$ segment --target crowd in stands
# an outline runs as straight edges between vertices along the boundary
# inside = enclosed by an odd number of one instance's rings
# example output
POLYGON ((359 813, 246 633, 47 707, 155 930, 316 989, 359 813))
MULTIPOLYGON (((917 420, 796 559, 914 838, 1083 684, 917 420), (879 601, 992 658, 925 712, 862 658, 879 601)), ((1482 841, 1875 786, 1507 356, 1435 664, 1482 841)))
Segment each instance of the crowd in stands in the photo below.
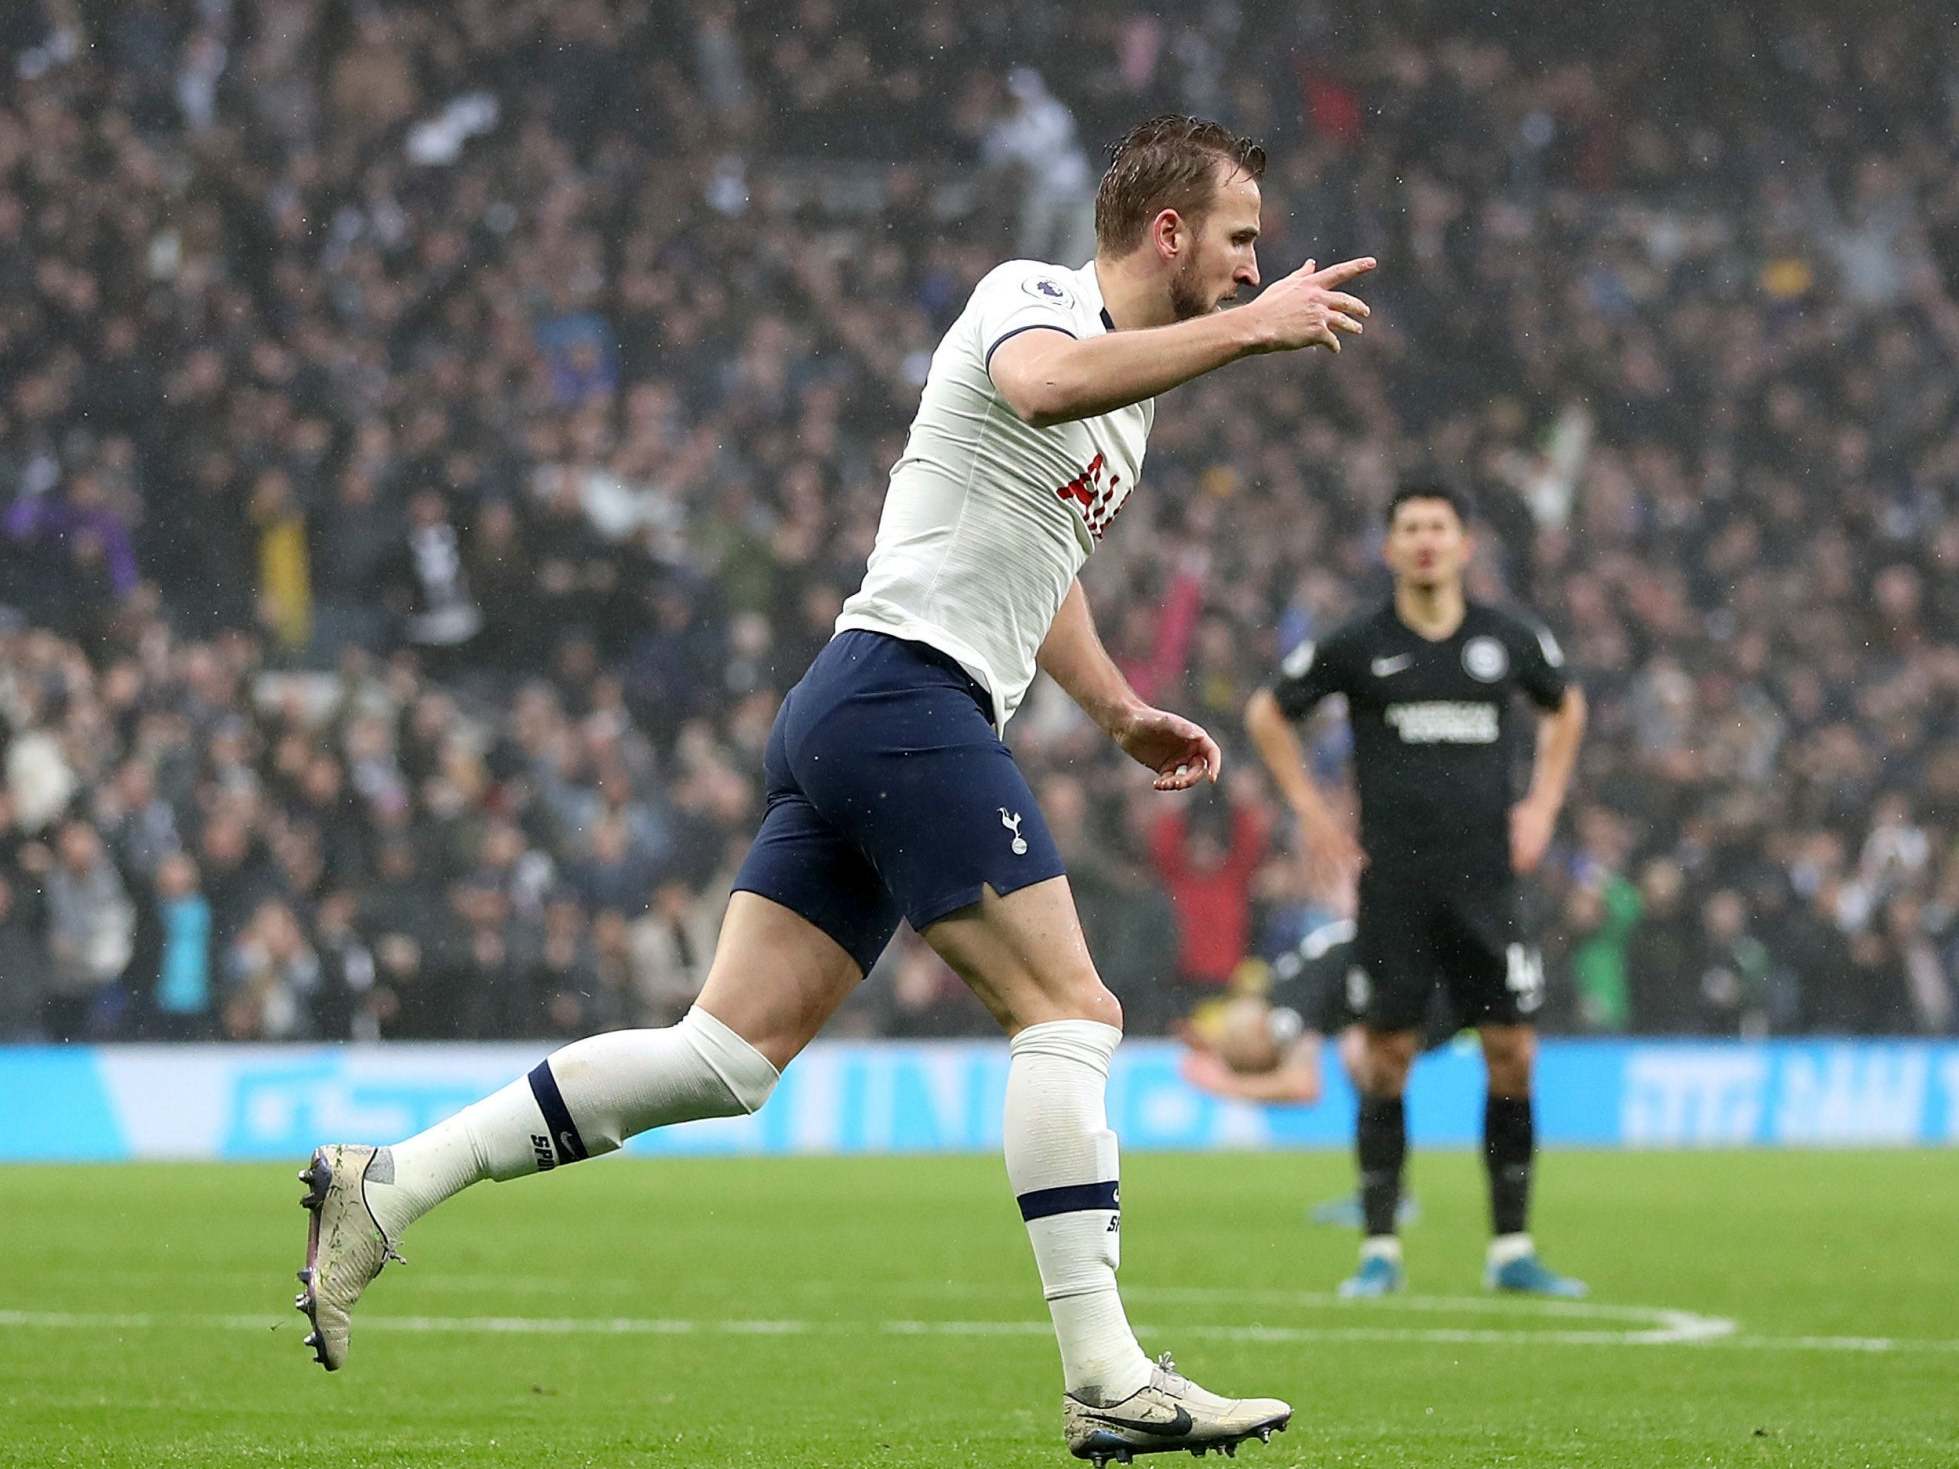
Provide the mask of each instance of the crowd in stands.
MULTIPOLYGON (((1938 7, 1606 10, 1507 14, 1421 3, 1205 4, 656 0, 16 0, 0 24, 0 1039, 560 1036, 675 1017, 701 984, 732 871, 757 823, 760 752, 773 714, 857 582, 930 351, 983 271, 1012 254, 1087 258, 1086 207, 1108 138, 1161 109, 1217 114, 1266 141, 1264 269, 1372 252, 1368 335, 1344 353, 1239 364, 1163 400, 1138 495, 1083 577, 1106 640, 1145 698, 1204 720, 1228 750, 1226 779, 1198 797, 1163 798, 1050 686, 1008 728, 1065 851, 1093 952, 1140 1029, 1235 981, 1344 906, 1253 766, 1239 710, 1289 649, 1381 596, 1380 511, 1399 478, 1438 473, 1477 499, 1477 595, 1527 602, 1560 634, 1594 713, 1571 803, 1538 892, 1557 1028, 1736 1034, 1959 1031, 1959 53, 1938 7)), ((859 1034, 983 1033, 986 1016, 914 935, 901 935, 839 1021, 859 1034)), ((1337 717, 1309 726, 1316 768, 1335 779, 1346 742, 1337 717)))

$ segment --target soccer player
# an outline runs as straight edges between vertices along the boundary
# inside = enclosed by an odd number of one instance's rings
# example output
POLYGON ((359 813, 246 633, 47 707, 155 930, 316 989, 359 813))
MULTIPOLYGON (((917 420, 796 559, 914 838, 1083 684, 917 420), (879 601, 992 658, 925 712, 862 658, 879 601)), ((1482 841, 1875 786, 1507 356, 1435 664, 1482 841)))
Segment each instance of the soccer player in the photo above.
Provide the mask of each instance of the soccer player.
MULTIPOLYGON (((1349 980, 1356 967, 1355 923, 1343 918, 1317 927, 1272 963, 1270 987, 1262 994, 1237 996, 1227 1003, 1210 1036, 1194 1025, 1184 1028, 1189 1050, 1181 1069, 1186 1081, 1224 1099, 1310 1106, 1322 1097, 1321 1054, 1326 1036, 1335 1036, 1340 1064, 1357 1094, 1365 1093, 1366 1035, 1349 980)), ((1433 994, 1423 1028, 1422 1050, 1432 1050, 1448 1044, 1462 1029, 1449 997, 1440 988, 1433 994)), ((1348 1195, 1315 1205, 1308 1213, 1312 1223, 1360 1227, 1363 1215, 1358 1195, 1348 1195)), ((1395 1219, 1404 1226, 1418 1215, 1412 1194, 1399 1199, 1395 1219)))
POLYGON ((1349 981, 1365 1027, 1357 1137, 1364 1233, 1359 1271, 1340 1288, 1346 1296, 1376 1296, 1400 1289, 1405 1279, 1395 1221, 1406 1148, 1403 1096, 1433 989, 1445 986, 1457 1014, 1478 1029, 1488 1074, 1484 1138, 1493 1227, 1485 1279, 1492 1289, 1560 1296, 1583 1295, 1582 1283, 1553 1273, 1537 1259, 1527 1221, 1534 1152, 1531 1088, 1535 1013, 1542 1000, 1542 962, 1522 932, 1517 877, 1536 868, 1550 842, 1582 735, 1586 708, 1551 635, 1535 622, 1466 600, 1462 578, 1473 549, 1465 499, 1440 485, 1400 488, 1389 506, 1384 554, 1395 584, 1390 602, 1290 654, 1277 684, 1253 695, 1246 719, 1258 751, 1301 822, 1305 839, 1344 870, 1359 872, 1356 954, 1349 981), (1335 692, 1344 695, 1353 731, 1361 829, 1358 843, 1306 772, 1295 722, 1335 692), (1513 804, 1514 693, 1522 691, 1542 712, 1529 791, 1513 804))
POLYGON ((835 636, 784 700, 765 752, 766 815, 732 894, 709 975, 696 1004, 673 1028, 603 1034, 567 1045, 501 1091, 392 1148, 334 1144, 317 1149, 304 1175, 312 1221, 299 1305, 315 1325, 307 1341, 330 1370, 345 1363, 351 1308, 415 1219, 469 1184, 555 1169, 616 1147, 647 1128, 759 1109, 786 1067, 873 964, 903 916, 976 992, 1010 1037, 1004 1151, 1060 1345, 1065 1438, 1073 1454, 1100 1462, 1170 1449, 1223 1450, 1286 1426, 1286 1402, 1220 1398, 1141 1353, 1118 1297, 1118 1164, 1103 1099, 1122 1014, 1089 958, 1056 846, 1000 732, 1043 669, 1167 792, 1218 777, 1219 748, 1199 725, 1143 703, 1101 646, 1076 574, 1138 485, 1156 395, 1245 356, 1340 344, 1361 332, 1367 306, 1341 289, 1375 264, 1364 257, 1319 270, 1311 260, 1237 311, 1217 308, 1257 283, 1262 149, 1208 120, 1165 116, 1140 125, 1118 144, 1096 199, 1097 256, 1079 268, 1015 260, 987 274, 936 350, 860 589, 844 604, 835 636))

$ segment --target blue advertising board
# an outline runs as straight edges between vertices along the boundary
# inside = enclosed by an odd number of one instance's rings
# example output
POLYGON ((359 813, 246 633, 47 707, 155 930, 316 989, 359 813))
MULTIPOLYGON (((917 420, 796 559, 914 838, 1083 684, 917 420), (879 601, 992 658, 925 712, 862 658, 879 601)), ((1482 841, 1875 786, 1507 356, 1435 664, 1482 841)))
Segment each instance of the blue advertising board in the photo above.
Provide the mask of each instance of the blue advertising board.
MULTIPOLYGON (((324 1140, 392 1140, 407 1136, 530 1068, 546 1045, 405 1045, 4 1047, 0 1055, 0 1161, 293 1158, 324 1140)), ((1538 1134, 1546 1145, 1599 1147, 1902 1146, 1959 1144, 1959 1044, 1916 1040, 1827 1040, 1702 1043, 1547 1039, 1541 1045, 1537 1090, 1538 1134)), ((818 1042, 789 1069, 773 1100, 757 1116, 692 1124, 645 1135, 628 1146, 640 1154, 953 1152, 998 1149, 1008 1053, 998 1042, 818 1042)), ((1263 1107, 1214 1099, 1182 1080, 1177 1045, 1138 1039, 1119 1050, 1109 1086, 1109 1117, 1126 1149, 1345 1148, 1350 1138, 1355 1102, 1330 1051, 1326 1058, 1327 1096, 1313 1107, 1263 1107)), ((1469 1146, 1480 1140, 1483 1076, 1475 1045, 1460 1043, 1421 1060, 1409 1093, 1410 1131, 1418 1147, 1469 1146)))

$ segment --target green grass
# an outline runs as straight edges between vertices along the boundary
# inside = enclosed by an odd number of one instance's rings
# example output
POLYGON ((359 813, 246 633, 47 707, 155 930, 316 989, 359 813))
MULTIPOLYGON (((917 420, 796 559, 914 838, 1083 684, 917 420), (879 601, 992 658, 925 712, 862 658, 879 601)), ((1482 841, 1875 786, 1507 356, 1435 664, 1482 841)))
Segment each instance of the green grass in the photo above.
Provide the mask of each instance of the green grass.
MULTIPOLYGON (((477 1188, 416 1228, 358 1316, 350 1369, 330 1377, 311 1364, 290 1299, 305 1229, 292 1167, 157 1166, 0 1169, 0 1465, 397 1466, 1060 1466, 1058 1373, 1028 1250, 997 1158, 606 1162, 536 1181, 477 1188), (629 1322, 617 1332, 486 1332, 485 1316, 629 1322), (962 1332, 970 1322, 1024 1324, 1026 1331, 962 1332)), ((1340 1156, 1136 1156, 1125 1160, 1124 1284, 1145 1344, 1218 1389, 1288 1396, 1300 1409, 1291 1433, 1239 1459, 1259 1466, 1950 1466, 1959 1462, 1959 1165, 1941 1153, 1561 1155, 1542 1165, 1537 1233, 1552 1264, 1589 1278, 1605 1316, 1481 1299, 1482 1181, 1472 1155, 1423 1155, 1413 1168, 1424 1217, 1406 1236, 1414 1298, 1344 1305, 1326 1295, 1352 1263, 1352 1238, 1302 1224, 1303 1205, 1348 1185, 1340 1156), (1657 1319, 1629 1308, 1663 1308, 1734 1320, 1733 1334, 1706 1343, 1629 1343, 1657 1319), (1881 1351, 1792 1338, 1885 1338, 1881 1351)))

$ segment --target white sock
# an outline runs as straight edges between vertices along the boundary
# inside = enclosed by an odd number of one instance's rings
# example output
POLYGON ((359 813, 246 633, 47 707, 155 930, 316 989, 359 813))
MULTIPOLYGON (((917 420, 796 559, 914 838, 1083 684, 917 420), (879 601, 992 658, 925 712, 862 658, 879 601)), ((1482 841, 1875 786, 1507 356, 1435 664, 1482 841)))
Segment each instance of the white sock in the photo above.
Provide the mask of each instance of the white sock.
POLYGON ((1370 1236, 1363 1240, 1360 1250, 1360 1256, 1363 1261, 1375 1258, 1385 1259, 1396 1265, 1402 1264, 1402 1247, 1398 1237, 1390 1235, 1370 1236))
POLYGON ((508 1180, 616 1150, 630 1137, 652 1128, 683 1121, 751 1113, 763 1104, 779 1077, 774 1065, 724 1024, 696 1006, 671 1028, 623 1030, 590 1037, 561 1048, 527 1075, 404 1142, 383 1150, 368 1170, 366 1198, 378 1222, 391 1239, 439 1203, 482 1179, 508 1180))
POLYGON ((1515 1260, 1527 1257, 1535 1253, 1532 1237, 1527 1233, 1493 1236, 1488 1248, 1487 1259, 1490 1266, 1499 1268, 1515 1260))
POLYGON ((1066 1020, 1029 1026, 1012 1038, 1005 1107, 1004 1144, 1008 1176, 1023 1212, 1058 1339, 1066 1391, 1098 1407, 1120 1402, 1148 1383, 1151 1369, 1127 1322, 1115 1280, 1120 1251, 1117 1143, 1107 1126, 1104 1100, 1110 1060, 1122 1034, 1116 1027, 1085 1020, 1066 1020))

